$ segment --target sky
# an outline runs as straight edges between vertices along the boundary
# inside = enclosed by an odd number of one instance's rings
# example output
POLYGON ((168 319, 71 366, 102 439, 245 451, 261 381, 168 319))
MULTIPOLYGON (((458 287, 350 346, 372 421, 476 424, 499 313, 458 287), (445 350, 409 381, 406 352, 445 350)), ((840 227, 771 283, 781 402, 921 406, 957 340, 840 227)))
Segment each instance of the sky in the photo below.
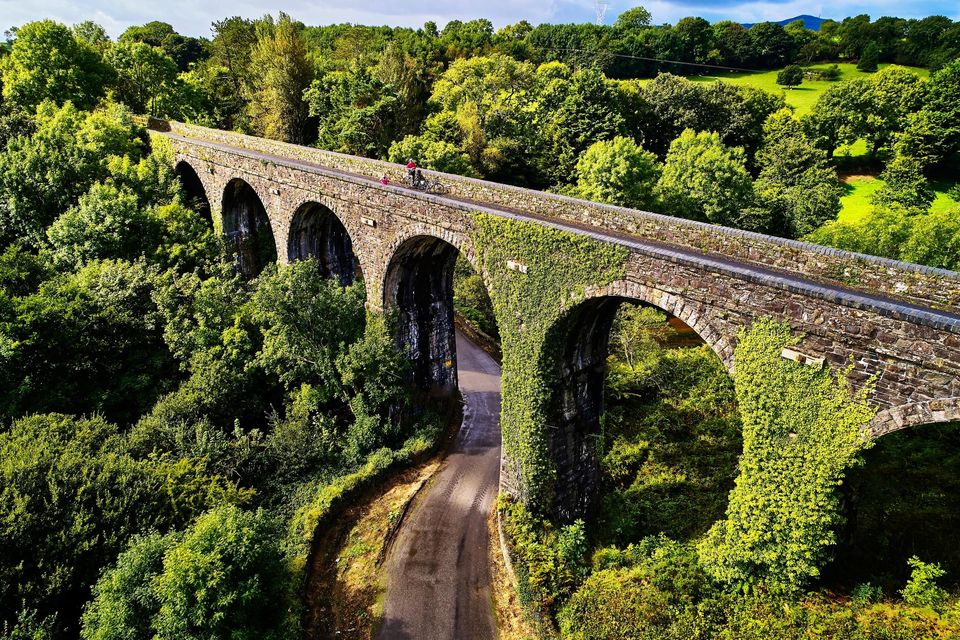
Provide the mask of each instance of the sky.
MULTIPOLYGON (((0 0, 0 31, 40 18, 51 18, 69 25, 89 19, 103 25, 110 35, 116 37, 128 26, 158 20, 169 22, 182 34, 209 37, 211 21, 235 15, 251 18, 282 11, 307 24, 316 25, 347 22, 376 25, 419 26, 430 19, 441 26, 453 19, 489 18, 497 28, 524 19, 532 23, 592 22, 595 18, 595 0, 469 0, 249 0, 216 1, 198 0, 165 0, 161 2, 137 0, 0 0)), ((650 0, 642 3, 652 13, 654 23, 674 22, 682 17, 694 15, 713 21, 728 19, 745 22, 782 19, 805 13, 834 19, 865 13, 874 17, 893 15, 908 18, 939 14, 960 20, 960 0, 766 0, 650 0)), ((627 0, 609 0, 605 23, 611 24, 620 12, 640 3, 627 0)))

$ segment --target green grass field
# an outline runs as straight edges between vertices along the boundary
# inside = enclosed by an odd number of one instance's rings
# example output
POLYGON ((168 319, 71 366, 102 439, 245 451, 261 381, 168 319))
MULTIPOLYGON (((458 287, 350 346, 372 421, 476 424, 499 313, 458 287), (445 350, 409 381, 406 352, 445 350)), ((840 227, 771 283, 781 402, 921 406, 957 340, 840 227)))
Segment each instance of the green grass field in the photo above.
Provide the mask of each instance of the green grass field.
MULTIPOLYGON (((747 73, 723 73, 707 76, 690 76, 690 80, 698 82, 706 82, 723 81, 738 85, 752 86, 775 93, 784 93, 787 103, 795 108, 797 115, 803 115, 809 112, 821 94, 830 86, 839 81, 869 76, 872 74, 858 71, 855 64, 849 63, 843 63, 838 65, 841 71, 841 77, 836 81, 812 81, 806 80, 798 87, 784 91, 776 82, 777 70, 767 72, 747 73)), ((929 76, 929 70, 921 68, 907 67, 923 78, 929 76)), ((824 69, 831 65, 824 64, 804 67, 810 69, 824 69)))
MULTIPOLYGON (((863 219, 872 209, 871 196, 884 183, 881 179, 873 176, 859 175, 852 175, 842 178, 845 185, 845 194, 841 199, 842 208, 838 216, 838 221, 852 223, 863 219)), ((949 196, 947 192, 955 183, 948 181, 941 180, 930 182, 935 194, 935 198, 930 209, 930 213, 936 213, 947 209, 960 203, 949 196)))

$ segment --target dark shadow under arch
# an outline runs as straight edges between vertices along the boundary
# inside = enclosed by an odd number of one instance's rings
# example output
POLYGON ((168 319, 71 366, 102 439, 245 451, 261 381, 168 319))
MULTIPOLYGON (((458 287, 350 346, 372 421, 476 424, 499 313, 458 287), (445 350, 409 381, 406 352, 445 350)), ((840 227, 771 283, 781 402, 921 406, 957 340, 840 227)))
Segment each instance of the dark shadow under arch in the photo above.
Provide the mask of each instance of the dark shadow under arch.
POLYGON ((452 393, 457 386, 456 347, 454 322, 453 273, 459 250, 448 242, 432 236, 420 235, 407 240, 398 247, 388 266, 384 283, 384 310, 396 314, 396 335, 398 347, 407 347, 412 363, 412 381, 419 389, 440 394, 452 393))
POLYGON ((877 439, 863 455, 863 464, 848 470, 840 491, 846 523, 838 530, 838 543, 834 561, 825 567, 823 582, 828 586, 847 590, 867 581, 883 588, 888 596, 897 596, 896 591, 902 589, 910 573, 906 560, 914 555, 926 562, 939 562, 948 573, 940 583, 951 588, 960 585, 960 547, 957 543, 960 526, 960 423, 918 425, 894 432, 877 439))
POLYGON ((547 334, 541 370, 547 373, 550 393, 547 409, 547 440, 549 453, 557 474, 554 493, 554 508, 560 521, 569 522, 589 513, 599 489, 598 437, 604 406, 604 393, 611 332, 618 312, 624 304, 652 307, 663 313, 676 332, 674 346, 692 346, 704 343, 690 327, 664 310, 643 301, 615 295, 603 295, 585 300, 571 309, 551 327, 547 334))
POLYGON ((179 161, 176 166, 174 172, 180 181, 187 205, 208 221, 212 229, 213 223, 210 203, 204 186, 195 169, 187 161, 179 161))
POLYGON ((260 273, 267 264, 277 260, 276 247, 272 230, 264 205, 254 189, 242 179, 234 178, 227 185, 224 191, 222 206, 223 233, 233 244, 238 270, 248 277, 254 277, 260 273))
POLYGON ((332 210, 316 202, 308 202, 298 208, 291 222, 288 243, 288 258, 291 262, 311 258, 316 260, 324 277, 336 277, 343 286, 351 284, 359 275, 359 265, 353 250, 353 245, 347 230, 332 210))

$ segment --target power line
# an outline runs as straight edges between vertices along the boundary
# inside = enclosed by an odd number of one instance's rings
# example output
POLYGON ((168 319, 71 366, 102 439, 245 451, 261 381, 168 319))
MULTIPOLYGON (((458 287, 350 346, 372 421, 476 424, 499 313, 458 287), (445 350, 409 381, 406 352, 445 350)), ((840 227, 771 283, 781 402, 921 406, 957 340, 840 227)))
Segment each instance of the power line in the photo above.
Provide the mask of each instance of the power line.
POLYGON ((695 67, 721 70, 733 72, 756 73, 760 73, 764 70, 739 68, 737 67, 686 62, 625 54, 620 54, 607 51, 591 51, 582 49, 568 48, 542 47, 556 51, 592 54, 602 54, 614 57, 678 65, 683 65, 695 67))

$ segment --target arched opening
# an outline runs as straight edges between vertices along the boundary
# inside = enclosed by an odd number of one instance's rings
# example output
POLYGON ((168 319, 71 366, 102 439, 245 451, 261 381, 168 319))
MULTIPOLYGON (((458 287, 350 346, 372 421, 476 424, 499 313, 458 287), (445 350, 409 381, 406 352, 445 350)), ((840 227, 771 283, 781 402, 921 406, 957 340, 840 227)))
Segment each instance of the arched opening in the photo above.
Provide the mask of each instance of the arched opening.
POLYGON ((273 232, 263 204, 256 192, 250 185, 241 179, 235 178, 229 182, 224 192, 222 208, 223 232, 233 245, 236 264, 236 268, 247 277, 256 277, 268 263, 276 261, 277 255, 273 232))
POLYGON ((912 572, 906 561, 914 556, 927 563, 938 562, 947 574, 937 581, 943 586, 952 589, 960 585, 960 547, 957 543, 957 533, 960 529, 960 422, 909 427, 881 437, 863 455, 863 464, 849 470, 841 490, 845 522, 838 532, 838 543, 832 563, 824 568, 823 584, 846 592, 866 583, 882 589, 886 597, 895 597, 912 572))
POLYGON ((212 216, 210 203, 204 186, 197 173, 191 165, 185 161, 180 161, 175 168, 175 175, 179 178, 184 195, 186 205, 195 211, 212 225, 212 216))
POLYGON ((419 389, 440 395, 452 393, 457 388, 456 348, 453 292, 453 274, 459 251, 453 245, 436 237, 421 235, 408 239, 397 249, 388 266, 384 286, 384 309, 395 313, 397 343, 400 348, 406 348, 412 363, 412 382, 419 389))
POLYGON ((703 534, 724 512, 742 442, 732 381, 722 361, 686 322, 642 301, 616 296, 604 296, 586 300, 569 311, 548 333, 543 370, 551 374, 546 429, 548 448, 556 473, 553 508, 561 523, 588 516, 596 538, 606 544, 625 545, 662 532, 674 538, 691 539, 703 534))
POLYGON ((344 287, 350 284, 359 276, 359 264, 354 253, 351 239, 346 229, 335 214, 328 208, 316 202, 308 202, 298 208, 291 223, 288 244, 288 260, 293 261, 311 258, 316 259, 322 274, 326 277, 336 277, 344 287))

